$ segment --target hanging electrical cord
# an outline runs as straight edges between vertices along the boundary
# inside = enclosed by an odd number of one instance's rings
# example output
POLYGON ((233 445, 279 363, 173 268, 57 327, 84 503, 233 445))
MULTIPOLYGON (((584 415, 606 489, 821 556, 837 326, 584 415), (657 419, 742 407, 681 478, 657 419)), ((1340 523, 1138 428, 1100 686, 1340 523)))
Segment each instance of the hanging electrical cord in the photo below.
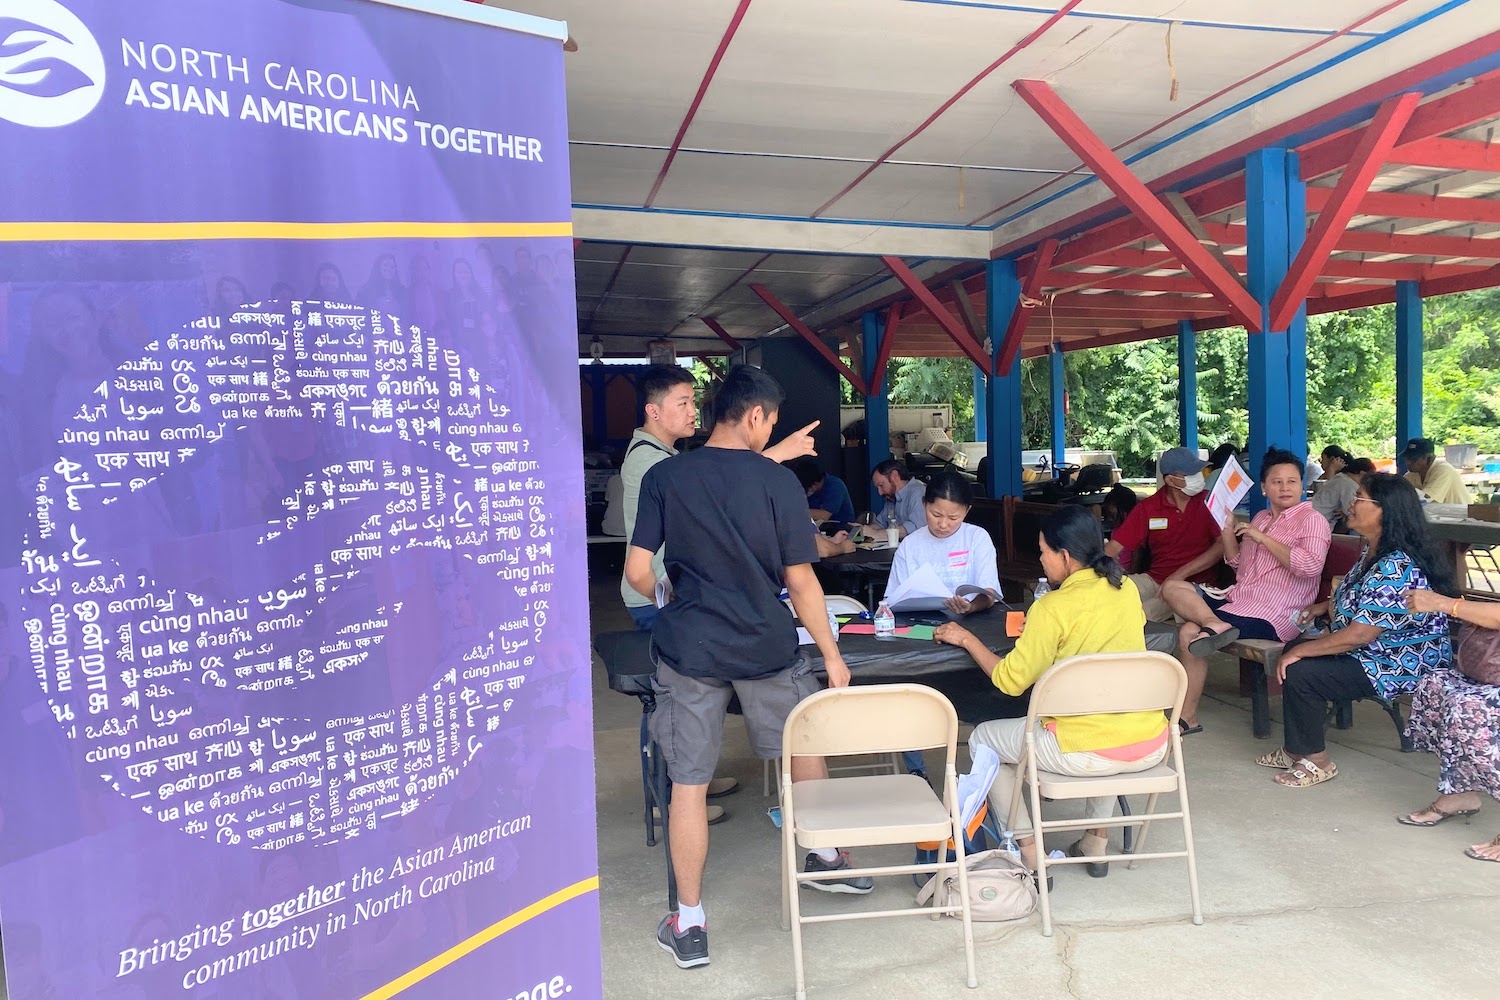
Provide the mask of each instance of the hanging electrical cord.
POLYGON ((1174 103, 1178 100, 1180 88, 1175 66, 1175 61, 1173 52, 1172 33, 1176 22, 1169 22, 1166 34, 1166 54, 1170 77, 1169 101, 1174 103))

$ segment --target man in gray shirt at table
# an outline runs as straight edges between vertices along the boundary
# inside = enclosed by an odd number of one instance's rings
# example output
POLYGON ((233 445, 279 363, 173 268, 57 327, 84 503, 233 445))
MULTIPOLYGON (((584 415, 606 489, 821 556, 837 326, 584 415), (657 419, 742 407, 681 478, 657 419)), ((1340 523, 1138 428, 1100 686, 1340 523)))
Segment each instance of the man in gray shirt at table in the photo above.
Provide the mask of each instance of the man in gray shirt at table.
POLYGON ((904 464, 894 459, 887 459, 876 466, 871 477, 873 487, 886 502, 885 509, 876 513, 875 522, 880 528, 896 527, 901 538, 918 530, 926 524, 923 503, 926 485, 913 478, 904 464))

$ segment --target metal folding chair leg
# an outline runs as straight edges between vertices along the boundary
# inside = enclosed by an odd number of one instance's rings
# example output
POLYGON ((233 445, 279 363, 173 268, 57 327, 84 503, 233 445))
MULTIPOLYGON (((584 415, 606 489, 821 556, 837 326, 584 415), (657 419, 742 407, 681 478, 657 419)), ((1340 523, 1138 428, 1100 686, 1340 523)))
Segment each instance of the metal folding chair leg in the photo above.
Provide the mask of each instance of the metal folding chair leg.
POLYGON ((668 909, 674 912, 678 907, 677 886, 672 858, 670 839, 670 780, 658 745, 652 742, 647 745, 647 752, 650 758, 651 794, 647 804, 648 824, 651 820, 653 807, 659 811, 661 816, 662 841, 664 850, 667 879, 668 909))

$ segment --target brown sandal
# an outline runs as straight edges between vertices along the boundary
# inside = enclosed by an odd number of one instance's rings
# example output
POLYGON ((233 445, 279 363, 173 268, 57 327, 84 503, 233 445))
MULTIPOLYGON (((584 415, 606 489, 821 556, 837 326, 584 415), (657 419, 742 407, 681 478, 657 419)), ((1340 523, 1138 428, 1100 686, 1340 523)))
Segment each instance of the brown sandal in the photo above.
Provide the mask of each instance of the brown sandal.
POLYGON ((1273 781, 1286 787, 1299 788, 1310 787, 1336 778, 1338 774, 1337 765, 1331 762, 1327 768, 1321 768, 1307 758, 1300 758, 1294 766, 1279 775, 1273 777, 1273 781))
POLYGON ((1272 752, 1256 758, 1255 763, 1260 766, 1281 770, 1285 770, 1294 766, 1296 762, 1282 747, 1272 752))
POLYGON ((1414 827, 1427 828, 1434 827, 1449 819, 1456 818, 1464 818, 1466 826, 1471 817, 1479 813, 1479 808, 1449 812, 1440 809, 1435 801, 1426 808, 1415 812, 1397 816, 1396 821, 1401 824, 1414 827), (1418 821, 1414 817, 1424 813, 1436 814, 1438 818, 1430 821, 1418 821))
MULTIPOLYGON (((1478 853, 1475 847, 1470 847, 1465 849, 1465 855, 1470 858, 1475 860, 1489 862, 1500 862, 1500 858, 1494 857, 1488 857, 1478 853)), ((1500 847, 1500 835, 1498 835, 1487 844, 1479 846, 1486 847, 1500 847)))

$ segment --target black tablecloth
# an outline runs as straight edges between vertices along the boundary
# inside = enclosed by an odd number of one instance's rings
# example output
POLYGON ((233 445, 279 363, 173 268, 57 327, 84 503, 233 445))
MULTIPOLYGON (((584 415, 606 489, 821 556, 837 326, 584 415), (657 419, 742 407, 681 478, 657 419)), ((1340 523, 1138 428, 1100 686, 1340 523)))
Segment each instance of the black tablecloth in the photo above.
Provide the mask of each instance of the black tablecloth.
POLYGON ((890 571, 897 550, 888 548, 875 550, 857 548, 855 552, 822 558, 817 565, 840 572, 890 571))
MULTIPOLYGON (((856 684, 918 680, 933 676, 977 669, 970 655, 960 648, 932 641, 900 638, 887 639, 843 633, 838 646, 856 684)), ((608 672, 611 689, 631 694, 649 693, 649 677, 655 672, 650 655, 650 633, 635 631, 598 634, 593 643, 608 672)), ((1005 606, 997 605, 987 611, 963 617, 962 624, 1000 656, 1014 647, 1014 640, 1005 636, 1005 606)), ((1176 628, 1147 623, 1147 647, 1170 652, 1175 649, 1176 628)), ((820 676, 824 673, 823 658, 814 645, 801 647, 820 676)))

